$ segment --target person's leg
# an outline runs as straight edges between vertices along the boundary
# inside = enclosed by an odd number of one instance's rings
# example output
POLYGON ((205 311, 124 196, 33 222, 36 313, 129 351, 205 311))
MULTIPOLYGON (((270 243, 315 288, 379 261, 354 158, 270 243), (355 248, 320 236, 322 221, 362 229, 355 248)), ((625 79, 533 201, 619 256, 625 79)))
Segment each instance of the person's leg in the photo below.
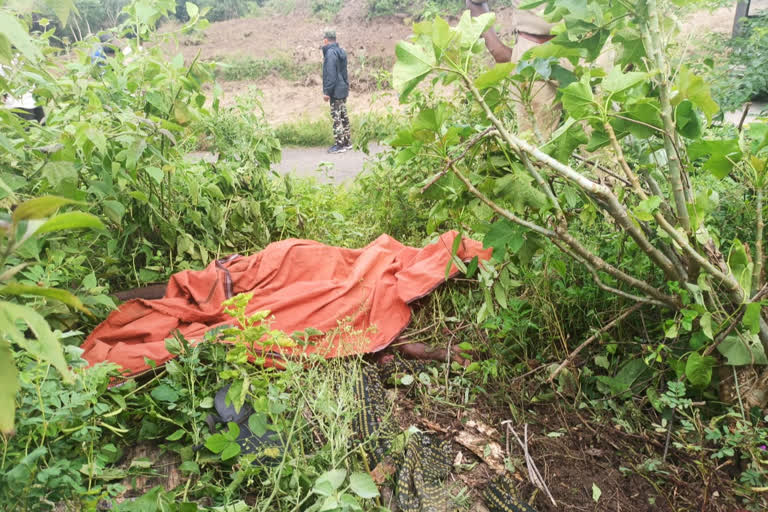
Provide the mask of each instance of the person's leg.
POLYGON ((345 106, 343 100, 331 99, 330 101, 331 111, 331 115, 333 122, 333 128, 335 143, 338 148, 344 147, 344 142, 342 112, 346 112, 345 106))
POLYGON ((340 111, 342 127, 343 147, 347 147, 351 146, 351 134, 350 123, 346 106, 346 99, 343 99, 341 104, 340 111))

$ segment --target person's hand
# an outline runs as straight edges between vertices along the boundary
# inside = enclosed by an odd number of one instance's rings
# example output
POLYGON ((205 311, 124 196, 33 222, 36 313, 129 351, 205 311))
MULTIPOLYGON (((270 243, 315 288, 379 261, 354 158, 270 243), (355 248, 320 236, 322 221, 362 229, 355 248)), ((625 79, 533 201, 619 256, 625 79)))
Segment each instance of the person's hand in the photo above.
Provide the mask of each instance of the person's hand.
POLYGON ((330 97, 326 95, 323 96, 324 100, 325 101, 330 101, 330 97))

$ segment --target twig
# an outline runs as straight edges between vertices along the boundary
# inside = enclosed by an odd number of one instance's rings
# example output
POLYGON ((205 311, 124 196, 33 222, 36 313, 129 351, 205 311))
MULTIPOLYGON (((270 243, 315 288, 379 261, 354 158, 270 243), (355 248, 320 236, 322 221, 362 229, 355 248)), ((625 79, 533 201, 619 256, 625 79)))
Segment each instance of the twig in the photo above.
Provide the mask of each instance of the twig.
POLYGON ((469 140, 465 149, 459 156, 447 162, 443 169, 426 183, 421 190, 422 195, 427 190, 446 174, 448 173, 453 165, 464 158, 471 148, 475 146, 480 140, 492 132, 496 131, 495 127, 491 126, 479 133, 469 140))
POLYGON ((548 383, 552 383, 553 381, 565 367, 572 363, 575 357, 586 347, 619 322, 643 306, 643 303, 638 303, 631 307, 607 324, 596 333, 580 345, 573 351, 568 356, 558 367, 547 380, 548 383))
POLYGON ((551 501, 553 506, 557 507, 557 504, 547 486, 528 450, 529 439, 528 432, 528 425, 524 424, 524 442, 520 438, 511 425, 511 421, 507 420, 501 424, 506 425, 508 432, 512 433, 520 446, 523 450, 527 468, 529 479, 534 485, 545 493, 551 501))
POLYGON ((665 463, 668 452, 669 447, 671 438, 671 433, 673 428, 674 418, 674 409, 673 409, 671 418, 670 418, 667 430, 662 461, 662 463, 665 463))
POLYGON ((610 170, 604 166, 580 155, 574 153, 573 157, 578 160, 584 163, 588 164, 602 172, 610 176, 628 186, 632 186, 630 182, 624 178, 614 173, 610 170))
POLYGON ((741 116, 740 120, 738 124, 738 131, 741 132, 745 121, 747 117, 752 105, 752 104, 751 100, 745 104, 745 107, 741 116))

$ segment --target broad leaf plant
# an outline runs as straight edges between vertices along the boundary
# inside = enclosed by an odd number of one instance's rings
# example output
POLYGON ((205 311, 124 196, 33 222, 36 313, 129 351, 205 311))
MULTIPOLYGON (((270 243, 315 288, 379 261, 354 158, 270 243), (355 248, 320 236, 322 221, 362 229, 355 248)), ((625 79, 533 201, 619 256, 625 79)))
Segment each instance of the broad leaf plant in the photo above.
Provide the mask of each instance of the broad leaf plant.
MULTIPOLYGON (((665 310, 665 336, 673 339, 684 333, 705 343, 694 343, 674 368, 697 388, 709 386, 717 348, 731 365, 767 364, 768 327, 762 301, 768 292, 764 275, 763 213, 768 155, 768 125, 757 121, 737 130, 711 128, 719 110, 704 79, 694 74, 674 52, 675 17, 689 2, 583 0, 575 2, 533 0, 520 8, 543 7, 544 17, 555 24, 553 40, 529 50, 520 61, 486 66, 481 35, 495 23, 492 12, 475 17, 465 12, 455 27, 440 18, 415 24, 412 39, 398 43, 393 80, 402 102, 415 101, 419 112, 409 128, 392 139, 404 162, 416 155, 431 154, 437 172, 423 182, 421 192, 438 201, 434 213, 446 205, 474 212, 476 219, 486 222, 485 244, 495 248, 493 265, 481 265, 479 271, 488 286, 480 320, 491 313, 494 301, 504 307, 506 291, 493 282, 506 261, 526 251, 529 256, 548 243, 589 270, 597 286, 628 301, 665 310), (723 180, 732 181, 754 200, 755 218, 750 240, 722 239, 716 183, 723 180), (557 101, 547 108, 563 109, 558 128, 548 135, 538 128, 532 101, 536 90, 548 84, 557 84, 557 101), (523 102, 533 129, 522 131, 513 104, 523 102), (623 257, 602 248, 616 238, 626 241, 623 257), (442 93, 429 93, 423 82, 431 77, 433 89, 442 86, 442 93), (606 55, 613 56, 611 66, 601 67, 606 55)), ((764 391, 756 390, 747 399, 750 404, 765 403, 764 391)))

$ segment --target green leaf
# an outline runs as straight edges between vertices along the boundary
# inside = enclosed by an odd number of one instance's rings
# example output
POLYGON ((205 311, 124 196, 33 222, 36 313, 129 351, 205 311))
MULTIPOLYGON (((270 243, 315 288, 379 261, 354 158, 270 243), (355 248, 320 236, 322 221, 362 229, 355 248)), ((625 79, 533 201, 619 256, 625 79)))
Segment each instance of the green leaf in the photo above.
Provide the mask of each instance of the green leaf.
POLYGON ((77 183, 78 173, 73 162, 63 161, 57 161, 55 162, 50 162, 43 167, 42 175, 54 189, 58 189, 63 184, 72 184, 73 186, 77 183))
POLYGON ((692 352, 689 356, 686 362, 685 371, 688 381, 696 388, 705 388, 710 385, 712 374, 712 370, 718 360, 711 356, 703 356, 696 352, 692 352))
POLYGON ((55 196, 46 196, 25 201, 14 210, 12 217, 14 225, 22 220, 47 218, 54 213, 60 208, 65 205, 76 204, 83 204, 72 200, 55 196))
POLYGON ((602 495, 602 491, 601 490, 597 485, 598 484, 594 483, 592 485, 592 498, 595 503, 598 503, 602 495))
POLYGON ((521 228, 515 224, 507 220, 500 220, 493 224, 491 228, 485 236, 483 240, 484 248, 494 247, 493 255, 498 259, 502 258, 506 252, 507 248, 514 254, 524 245, 525 241, 521 228))
POLYGON ((701 316, 700 323, 701 329, 704 334, 708 339, 713 340, 714 338, 712 327, 712 318, 711 313, 708 312, 701 316))
POLYGON ((368 499, 379 497, 379 491, 372 477, 368 473, 356 472, 350 475, 350 489, 361 498, 368 499))
POLYGON ((508 62, 496 65, 476 78, 474 84, 480 90, 495 86, 516 69, 516 63, 508 62))
POLYGON ((184 436, 185 432, 183 429, 179 429, 175 431, 175 432, 168 436, 166 438, 167 441, 175 441, 179 440, 184 436))
MULTIPOLYGON (((15 398, 16 394, 20 388, 17 378, 17 370, 10 345, 7 341, 0 338, 0 433, 8 435, 14 432, 15 416, 15 398)), ((0 317, 0 326, 2 326, 2 320, 0 317)))
POLYGON ((686 99, 681 102, 675 109, 675 119, 677 131, 685 137, 693 139, 701 136, 703 129, 701 122, 695 110, 691 101, 686 99))
POLYGON ((16 283, 10 283, 0 288, 0 296, 5 295, 21 296, 26 295, 45 297, 53 299, 86 313, 91 314, 88 310, 78 298, 66 290, 47 288, 16 283))
POLYGON ((589 77, 585 76, 580 81, 572 83, 562 90, 562 102, 565 109, 575 120, 582 120, 594 115, 596 111, 596 106, 594 102, 594 98, 589 81, 589 77))
POLYGON ((268 427, 268 422, 266 414, 258 412, 256 412, 249 417, 248 426, 252 433, 257 436, 260 437, 266 434, 268 427))
POLYGON ((734 239, 728 258, 727 264, 746 296, 751 292, 754 263, 751 260, 743 243, 739 239, 734 239))
POLYGON ((760 303, 749 303, 746 307, 746 311, 742 320, 742 324, 748 329, 751 334, 758 334, 760 330, 760 321, 762 306, 760 303))
POLYGON ((495 21, 495 14, 491 13, 485 13, 476 17, 472 17, 469 11, 465 9, 456 28, 460 36, 460 44, 462 48, 467 49, 472 48, 486 30, 492 26, 495 21))
POLYGON ((231 442, 221 434, 214 434, 207 439, 205 443, 206 448, 212 452, 217 454, 222 452, 231 442))
POLYGON ((221 453, 221 458, 225 461, 235 457, 241 453, 241 447, 235 442, 229 442, 226 446, 221 453))
POLYGON ((121 224, 122 218, 126 212, 125 206, 121 203, 117 201, 113 200, 107 200, 103 202, 104 212, 106 216, 116 224, 121 224))
POLYGON ((646 222, 653 220, 654 214, 661 204, 661 198, 657 196, 651 196, 644 200, 642 200, 634 210, 635 216, 640 220, 646 222))
POLYGON ((496 283, 493 287, 494 295, 498 304, 504 309, 508 309, 507 294, 506 290, 504 288, 500 283, 496 283))
POLYGON ((66 26, 67 24, 70 13, 74 8, 76 6, 74 4, 75 0, 45 0, 45 2, 54 13, 61 22, 62 26, 66 26))
POLYGON ((399 41, 395 50, 397 61, 393 69, 393 88, 399 93, 401 102, 403 102, 414 88, 431 72, 436 64, 436 60, 434 52, 431 47, 428 52, 423 47, 404 41, 399 41))
POLYGON ((709 85, 705 82, 703 78, 693 74, 687 67, 683 66, 678 73, 675 84, 677 89, 676 93, 672 99, 673 106, 677 105, 687 98, 690 101, 703 111, 707 119, 707 123, 711 122, 713 116, 720 110, 718 105, 712 98, 709 85))
POLYGON ((346 470, 339 469, 329 471, 321 475, 316 481, 313 487, 313 492, 314 492, 323 496, 329 496, 341 487, 346 477, 346 470))
POLYGON ((620 66, 615 66, 602 81, 602 87, 604 91, 610 94, 617 94, 635 86, 647 80, 648 78, 648 74, 643 72, 634 72, 622 73, 620 66))
POLYGON ((36 230, 35 234, 40 235, 57 231, 76 229, 93 229, 103 231, 106 229, 104 225, 96 216, 82 212, 67 212, 53 217, 49 219, 36 230))
POLYGON ((738 139, 713 140, 698 140, 688 145, 688 152, 691 159, 695 159, 708 157, 704 163, 703 168, 709 171, 718 178, 721 179, 727 176, 733 168, 734 164, 739 162, 743 156, 740 148, 738 139))
POLYGON ((4 328, 0 331, 10 336, 11 340, 35 357, 51 364, 57 369, 66 383, 74 383, 74 376, 70 371, 66 362, 61 345, 51 330, 46 320, 38 313, 31 308, 7 302, 0 302, 0 323, 4 328), (24 321, 35 336, 35 339, 29 339, 20 332, 16 326, 16 321, 24 321))
POLYGON ((743 337, 736 335, 730 335, 723 340, 717 347, 720 354, 727 358, 727 364, 733 366, 740 366, 758 364, 763 365, 768 364, 768 360, 761 342, 757 336, 743 337))
POLYGON ((149 166, 144 168, 145 172, 152 178, 155 183, 159 185, 162 184, 164 177, 164 172, 160 168, 153 166, 149 166))
POLYGON ((449 24, 441 17, 436 17, 432 23, 432 30, 431 35, 433 44, 437 52, 441 52, 449 47, 455 36, 455 32, 451 28, 449 24))
POLYGON ((13 44, 18 51, 27 59, 33 62, 38 61, 42 56, 39 48, 35 45, 26 28, 17 17, 5 11, 0 11, 0 34, 13 44))
POLYGON ((136 137, 126 150, 126 168, 131 171, 135 169, 139 160, 147 147, 146 139, 143 137, 136 137))
POLYGON ((195 4, 187 1, 185 5, 187 13, 190 19, 193 20, 198 17, 199 11, 199 7, 195 4))
POLYGON ((179 399, 179 393, 173 388, 167 384, 161 384, 153 389, 150 394, 157 401, 173 403, 179 399))

